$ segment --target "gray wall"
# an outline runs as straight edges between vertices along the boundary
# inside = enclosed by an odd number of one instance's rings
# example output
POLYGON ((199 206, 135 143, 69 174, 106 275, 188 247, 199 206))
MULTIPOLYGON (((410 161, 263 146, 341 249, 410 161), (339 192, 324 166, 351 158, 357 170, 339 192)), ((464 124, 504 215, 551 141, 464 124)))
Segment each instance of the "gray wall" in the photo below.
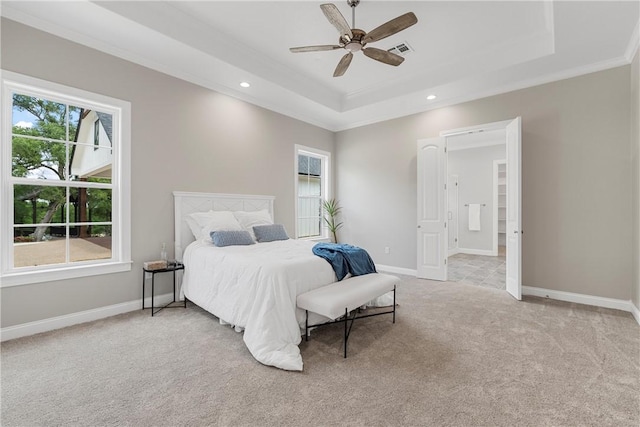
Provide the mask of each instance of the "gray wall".
POLYGON ((1 290, 1 323, 3 327, 135 300, 141 297, 141 268, 143 260, 158 259, 161 242, 167 242, 172 251, 173 233, 173 199, 171 194, 173 190, 275 195, 275 220, 284 224, 290 235, 294 234, 294 144, 304 144, 334 153, 334 134, 329 131, 307 124, 105 54, 3 18, 1 32, 2 69, 24 74, 129 101, 132 106, 132 257, 134 262, 132 272, 5 288, 1 290))
POLYGON ((439 131, 522 117, 523 231, 523 285, 626 300, 631 299, 631 285, 633 276, 631 182, 632 170, 629 152, 630 130, 630 65, 603 71, 340 132, 336 138, 337 176, 337 196, 344 207, 344 239, 369 250, 376 263, 411 269, 416 269, 416 143, 418 139, 439 136, 439 131), (384 246, 390 246, 390 254, 384 254, 384 246))
POLYGON ((640 310, 640 49, 638 49, 631 65, 631 144, 633 175, 633 193, 632 197, 633 209, 633 264, 633 289, 632 300, 636 307, 640 310))
POLYGON ((493 218, 494 206, 493 199, 494 187, 493 164, 494 160, 506 159, 506 143, 498 146, 492 146, 459 150, 449 150, 448 155, 448 174, 458 175, 458 245, 462 253, 466 249, 489 251, 493 250, 493 235, 498 231, 493 229, 493 218), (487 205, 480 209, 481 231, 470 231, 468 226, 469 212, 465 204, 476 203, 487 205))
POLYGON ((638 54, 633 65, 492 97, 338 133, 332 133, 4 19, 1 28, 2 68, 130 101, 132 105, 132 251, 134 263, 131 272, 1 289, 1 325, 5 327, 134 300, 140 297, 140 268, 143 261, 157 258, 161 242, 173 241, 173 190, 262 194, 276 195, 276 221, 283 223, 291 235, 294 229, 293 145, 298 143, 333 152, 336 165, 337 193, 345 210, 343 240, 368 248, 377 263, 416 269, 416 139, 435 136, 443 130, 503 120, 519 116, 523 117, 523 281, 526 285, 622 299, 632 299, 640 306, 638 197, 638 54), (634 161, 629 158, 630 129, 635 129, 634 161), (631 121, 629 104, 636 110, 631 121), (629 283, 635 282, 633 296, 629 283), (635 227, 634 239, 628 232, 635 227), (392 250, 384 255, 385 245, 392 250))

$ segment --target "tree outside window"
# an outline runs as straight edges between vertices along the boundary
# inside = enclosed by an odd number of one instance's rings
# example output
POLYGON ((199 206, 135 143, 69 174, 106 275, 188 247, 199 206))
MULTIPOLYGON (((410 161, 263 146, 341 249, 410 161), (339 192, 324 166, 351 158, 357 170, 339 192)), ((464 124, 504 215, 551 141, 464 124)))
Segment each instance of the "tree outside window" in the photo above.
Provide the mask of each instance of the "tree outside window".
POLYGON ((127 271, 131 271, 130 222, 130 166, 131 104, 126 101, 4 70, 0 78, 2 88, 0 98, 1 112, 0 131, 2 138, 0 165, 0 182, 3 190, 0 194, 0 286, 6 287, 127 271))
POLYGON ((112 167, 110 138, 106 131, 104 140, 100 139, 102 127, 110 130, 111 115, 94 112, 88 109, 27 95, 13 93, 12 151, 12 171, 14 218, 14 267, 30 267, 111 258, 112 204, 111 171, 112 167), (100 116, 108 123, 103 127, 100 116))

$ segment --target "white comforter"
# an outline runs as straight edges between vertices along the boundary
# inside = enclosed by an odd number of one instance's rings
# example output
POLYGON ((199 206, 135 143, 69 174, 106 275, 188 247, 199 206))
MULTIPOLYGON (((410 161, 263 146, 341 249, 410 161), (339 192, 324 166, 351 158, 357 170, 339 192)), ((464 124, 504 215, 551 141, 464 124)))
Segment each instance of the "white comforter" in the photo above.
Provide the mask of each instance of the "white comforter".
POLYGON ((210 241, 202 240, 194 242, 187 247, 183 258, 185 269, 182 290, 188 299, 228 323, 244 328, 244 341, 253 356, 261 363, 288 370, 302 370, 303 364, 298 345, 301 341, 300 324, 304 324, 304 312, 296 307, 297 295, 336 281, 335 273, 328 262, 312 253, 313 241, 289 240, 243 246, 215 247, 210 241))

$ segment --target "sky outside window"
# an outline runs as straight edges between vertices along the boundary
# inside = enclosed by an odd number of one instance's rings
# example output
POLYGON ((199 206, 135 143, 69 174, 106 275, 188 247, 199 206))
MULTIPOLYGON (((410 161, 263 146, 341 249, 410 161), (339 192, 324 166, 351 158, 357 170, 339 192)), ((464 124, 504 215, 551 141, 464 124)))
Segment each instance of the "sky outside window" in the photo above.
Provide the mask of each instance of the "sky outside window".
POLYGON ((37 119, 34 115, 27 111, 22 111, 15 107, 14 106, 12 115, 13 117, 12 122, 12 126, 16 126, 24 128, 30 128, 36 125, 37 119))

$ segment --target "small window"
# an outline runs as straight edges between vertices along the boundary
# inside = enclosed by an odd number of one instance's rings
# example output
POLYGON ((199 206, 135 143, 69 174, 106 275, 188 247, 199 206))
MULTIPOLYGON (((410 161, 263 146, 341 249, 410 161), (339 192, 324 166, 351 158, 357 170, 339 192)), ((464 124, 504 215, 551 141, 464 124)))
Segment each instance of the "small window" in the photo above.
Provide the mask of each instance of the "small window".
POLYGON ((93 132, 93 137, 94 151, 98 150, 100 145, 100 122, 98 118, 94 123, 93 132))
POLYGON ((295 183, 296 193, 296 238, 323 238, 327 236, 323 218, 323 203, 329 196, 329 171, 330 153, 306 147, 296 146, 296 179, 295 183))
POLYGON ((1 170, 3 208, 0 214, 3 286, 9 286, 130 270, 129 144, 130 106, 127 102, 8 72, 3 72, 2 115, 11 119, 2 122, 3 150, 1 170))

